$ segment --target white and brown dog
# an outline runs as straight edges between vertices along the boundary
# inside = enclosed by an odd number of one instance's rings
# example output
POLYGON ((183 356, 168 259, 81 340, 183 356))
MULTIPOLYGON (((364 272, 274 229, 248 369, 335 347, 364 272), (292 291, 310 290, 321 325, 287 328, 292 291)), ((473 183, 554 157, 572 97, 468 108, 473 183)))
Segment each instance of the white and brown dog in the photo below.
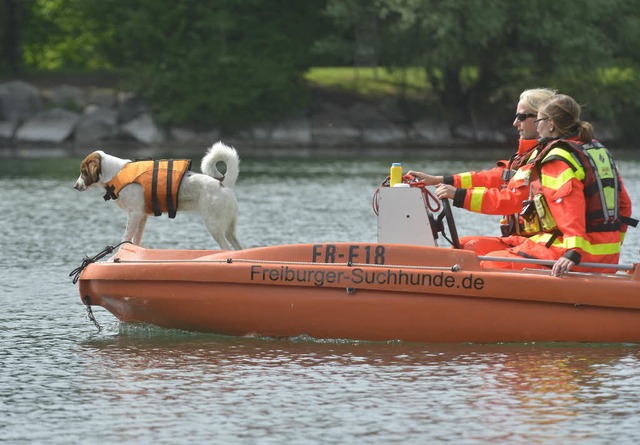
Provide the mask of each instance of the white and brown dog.
POLYGON ((236 237, 237 210, 238 206, 233 187, 239 175, 239 158, 235 149, 218 141, 208 150, 201 163, 201 170, 204 174, 195 173, 189 170, 190 164, 189 160, 134 161, 119 158, 100 151, 94 151, 82 161, 80 169, 81 173, 74 186, 76 190, 83 191, 93 186, 99 186, 106 189, 105 200, 115 199, 117 204, 127 212, 128 218, 123 240, 140 245, 147 218, 151 214, 158 216, 163 213, 167 213, 174 218, 176 211, 190 211, 200 213, 206 227, 221 248, 226 250, 243 248, 236 237), (224 175, 216 168, 217 162, 225 162, 226 170, 224 175))

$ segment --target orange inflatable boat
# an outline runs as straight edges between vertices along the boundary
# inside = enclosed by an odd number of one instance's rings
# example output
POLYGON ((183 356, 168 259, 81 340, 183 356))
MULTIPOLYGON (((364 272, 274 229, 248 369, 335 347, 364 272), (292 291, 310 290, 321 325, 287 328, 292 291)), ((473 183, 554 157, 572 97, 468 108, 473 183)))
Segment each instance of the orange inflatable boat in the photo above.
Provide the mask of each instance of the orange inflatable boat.
POLYGON ((381 195, 377 243, 326 243, 270 246, 234 251, 161 250, 124 244, 109 261, 89 261, 76 271, 81 299, 85 304, 102 306, 124 322, 143 322, 163 327, 239 336, 291 337, 302 335, 321 338, 377 341, 440 342, 514 342, 535 341, 640 342, 640 269, 639 265, 620 266, 617 274, 570 273, 560 278, 543 269, 513 270, 483 269, 479 258, 473 252, 436 246, 433 237, 426 235, 419 244, 406 243, 408 219, 422 227, 436 223, 425 209, 422 199, 412 189, 385 192, 381 195), (383 210, 385 199, 398 207, 391 216, 383 210))

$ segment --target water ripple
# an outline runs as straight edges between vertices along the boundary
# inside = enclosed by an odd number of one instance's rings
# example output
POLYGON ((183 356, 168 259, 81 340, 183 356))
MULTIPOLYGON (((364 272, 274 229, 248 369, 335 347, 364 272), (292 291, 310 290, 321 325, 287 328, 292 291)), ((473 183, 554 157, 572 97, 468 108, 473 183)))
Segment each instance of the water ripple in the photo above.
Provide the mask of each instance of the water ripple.
MULTIPOLYGON (((597 444, 639 443, 640 350, 637 345, 544 344, 436 345, 319 340, 302 336, 286 340, 263 338, 234 338, 161 329, 144 325, 122 325, 100 307, 94 311, 104 330, 97 332, 67 275, 83 258, 119 241, 124 225, 124 214, 110 203, 103 202, 98 190, 79 194, 71 189, 74 178, 51 178, 0 178, 0 220, 5 234, 0 251, 0 369, 0 438, 8 443, 124 443, 335 444, 514 443, 597 444)), ((299 242, 374 240, 376 235, 370 197, 387 169, 387 161, 296 162, 245 161, 237 190, 240 202, 239 237, 246 246, 299 242)), ((144 242, 152 247, 203 248, 215 246, 196 216, 180 214, 175 220, 156 218, 149 222, 144 242)), ((472 217, 454 209, 461 234, 482 234, 496 229, 495 217, 472 217)), ((636 208, 640 208, 640 163, 628 160, 621 167, 636 208)), ((434 173, 467 169, 465 162, 414 160, 410 168, 428 167, 434 173)), ((623 261, 639 261, 640 236, 632 231, 625 242, 623 261)))

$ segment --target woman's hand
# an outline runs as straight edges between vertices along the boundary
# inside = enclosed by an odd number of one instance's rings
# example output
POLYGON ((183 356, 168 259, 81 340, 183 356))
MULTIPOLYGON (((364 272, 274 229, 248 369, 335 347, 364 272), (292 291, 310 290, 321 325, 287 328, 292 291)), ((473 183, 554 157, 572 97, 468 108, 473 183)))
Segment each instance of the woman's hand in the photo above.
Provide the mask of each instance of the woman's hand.
POLYGON ((576 263, 568 258, 562 257, 553 264, 551 275, 559 277, 570 271, 570 270, 576 263))
POLYGON ((443 176, 435 176, 431 175, 421 172, 411 170, 406 173, 413 176, 421 181, 424 181, 427 186, 432 186, 437 185, 442 183, 444 179, 443 176))
POLYGON ((446 184, 441 184, 436 187, 436 194, 439 199, 444 199, 446 198, 453 199, 455 195, 456 189, 454 186, 446 184))

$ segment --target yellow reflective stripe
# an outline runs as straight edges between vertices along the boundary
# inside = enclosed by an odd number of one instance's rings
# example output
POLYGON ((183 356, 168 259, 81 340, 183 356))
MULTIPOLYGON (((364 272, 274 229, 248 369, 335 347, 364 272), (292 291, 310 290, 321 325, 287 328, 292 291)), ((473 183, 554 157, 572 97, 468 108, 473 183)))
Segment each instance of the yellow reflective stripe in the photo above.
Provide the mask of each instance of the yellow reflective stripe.
POLYGON ((547 158, 551 156, 555 156, 560 157, 567 160, 576 170, 582 168, 579 162, 574 158, 570 152, 563 148, 555 147, 549 151, 545 157, 542 162, 544 163, 547 158))
POLYGON ((556 147, 552 148, 542 161, 543 164, 548 157, 553 156, 561 157, 567 161, 573 166, 575 170, 574 174, 577 179, 582 181, 585 176, 585 172, 583 168, 580 164, 567 150, 556 147))
MULTIPOLYGON (((552 246, 567 249, 580 249, 585 252, 592 255, 610 255, 619 253, 621 244, 620 242, 608 243, 592 244, 584 238, 575 236, 576 237, 567 237, 563 239, 559 237, 554 240, 552 246)), ((530 238, 534 243, 546 244, 553 234, 543 233, 534 236, 530 238)))
MULTIPOLYGON (((540 243, 545 244, 548 242, 552 235, 553 234, 545 233, 540 233, 542 234, 535 235, 531 237, 530 236, 530 240, 536 243, 540 243)), ((561 240, 558 236, 554 241, 552 245, 558 247, 562 247, 562 242, 561 240)))
POLYGON ((467 188, 467 189, 472 187, 472 177, 470 172, 466 172, 464 173, 460 173, 459 175, 460 181, 461 183, 460 188, 467 188))
POLYGON ((482 206, 482 202, 484 194, 486 188, 482 187, 471 189, 471 193, 470 206, 469 210, 476 212, 481 212, 482 206))
POLYGON ((584 238, 575 236, 573 237, 565 237, 563 241, 564 247, 568 249, 579 248, 585 250, 585 245, 589 244, 584 238))
POLYGON ((525 180, 530 177, 531 172, 532 171, 528 169, 526 170, 522 169, 518 169, 514 175, 512 179, 515 181, 516 180, 525 180))
POLYGON ((606 243, 592 244, 584 238, 575 236, 576 237, 568 237, 564 238, 564 245, 566 249, 578 248, 592 255, 602 255, 615 254, 620 252, 620 242, 606 243))
POLYGON ((541 176, 541 180, 542 186, 555 190, 557 190, 570 180, 576 177, 570 169, 563 171, 560 175, 556 177, 543 174, 541 176))

